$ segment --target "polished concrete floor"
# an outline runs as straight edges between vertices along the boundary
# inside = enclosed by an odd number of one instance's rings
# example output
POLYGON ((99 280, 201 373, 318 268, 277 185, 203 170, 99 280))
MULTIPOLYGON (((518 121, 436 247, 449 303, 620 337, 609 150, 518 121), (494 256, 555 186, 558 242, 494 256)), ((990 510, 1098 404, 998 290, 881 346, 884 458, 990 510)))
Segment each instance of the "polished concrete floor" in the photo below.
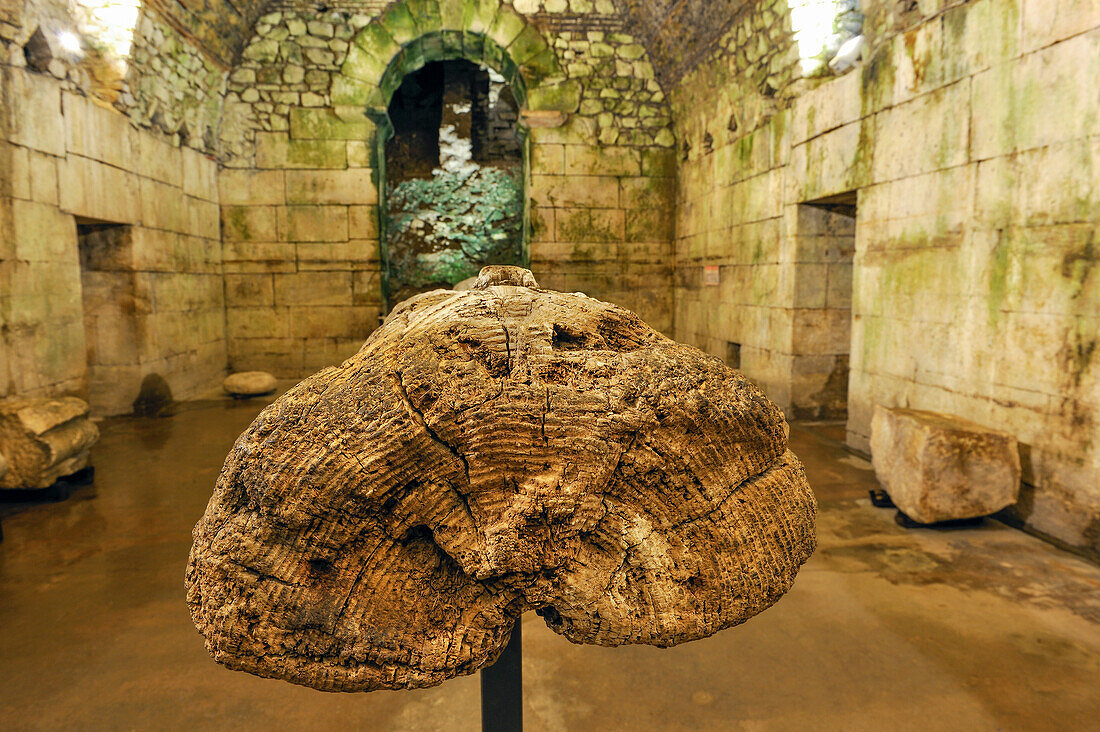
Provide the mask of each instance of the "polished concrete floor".
MULTIPOLYGON (((526 730, 1100 730, 1100 568, 993 521, 965 531, 905 530, 895 525, 892 512, 871 507, 865 493, 874 483, 869 464, 840 447, 837 425, 796 425, 791 445, 803 459, 820 502, 819 548, 786 598, 747 624, 674 649, 577 647, 550 632, 533 613, 524 619, 524 697, 526 730)), ((226 670, 210 661, 184 607, 183 574, 192 526, 203 511, 225 453, 262 404, 224 401, 187 405, 172 418, 108 420, 96 450, 97 482, 62 503, 0 507, 5 537, 0 546, 0 729, 478 730, 480 685, 473 675, 425 691, 328 694, 226 670)))

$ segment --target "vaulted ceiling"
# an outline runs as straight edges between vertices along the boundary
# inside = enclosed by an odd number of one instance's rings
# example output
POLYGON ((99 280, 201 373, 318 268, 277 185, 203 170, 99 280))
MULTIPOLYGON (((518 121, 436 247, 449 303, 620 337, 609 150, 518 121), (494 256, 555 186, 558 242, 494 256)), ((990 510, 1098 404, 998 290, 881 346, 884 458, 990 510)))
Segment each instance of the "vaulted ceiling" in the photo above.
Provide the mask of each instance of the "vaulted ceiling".
MULTIPOLYGON (((696 65, 729 26, 737 14, 750 0, 614 0, 628 28, 648 49, 652 63, 663 82, 675 84, 683 74, 696 65)), ((293 5, 322 9, 324 4, 302 0, 295 2, 275 0, 145 0, 146 6, 224 65, 229 66, 235 63, 249 38, 256 20, 271 9, 293 5)), ((360 1, 364 11, 379 9, 388 3, 360 1)))
POLYGON ((625 15, 629 26, 647 49, 652 63, 663 82, 673 85, 704 58, 707 53, 730 26, 735 18, 753 0, 615 0, 616 4, 625 15))
POLYGON ((273 4, 272 0, 144 0, 145 6, 223 65, 227 67, 233 65, 252 35, 252 29, 257 19, 273 4))

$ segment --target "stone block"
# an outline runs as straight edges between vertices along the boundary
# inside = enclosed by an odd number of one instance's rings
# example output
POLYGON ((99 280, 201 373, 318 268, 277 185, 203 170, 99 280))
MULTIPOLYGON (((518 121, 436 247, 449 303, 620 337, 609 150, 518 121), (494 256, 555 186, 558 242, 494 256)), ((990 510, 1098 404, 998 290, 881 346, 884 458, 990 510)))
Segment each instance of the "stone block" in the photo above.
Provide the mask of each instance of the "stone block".
MULTIPOLYGON (((218 183, 218 167, 216 162, 207 158, 202 154, 189 148, 181 148, 181 175, 183 191, 188 195, 208 201, 217 202, 219 198, 218 183)), ((238 174, 250 171, 231 171, 238 174)))
POLYGON ((381 303, 381 282, 380 273, 375 269, 354 271, 352 276, 353 290, 353 305, 362 306, 368 305, 378 307, 381 303))
POLYGON ((279 305, 301 306, 305 305, 320 306, 350 305, 352 301, 352 276, 350 272, 304 272, 292 274, 275 274, 274 279, 275 302, 279 305))
POLYGON ((970 127, 971 158, 980 159, 1096 135, 1100 129, 1100 119, 1093 113, 1096 79, 1100 72, 1100 33, 1086 33, 1026 55, 1020 59, 995 66, 974 77, 970 127), (1059 100, 1057 111, 1053 111, 1049 102, 1052 98, 1059 100))
POLYGON ((1041 48, 1100 27, 1100 6, 1093 0, 1024 0, 1020 4, 1022 8, 1022 45, 1025 52, 1041 48))
POLYGON ((352 241, 342 242, 313 242, 296 244, 298 272, 313 271, 326 271, 351 270, 353 265, 352 241))
POLYGON ((602 176, 548 176, 536 174, 532 176, 530 194, 537 204, 555 207, 574 207, 617 208, 619 204, 618 178, 602 176))
MULTIPOLYGON (((59 198, 57 163, 58 158, 22 147, 12 146, 10 162, 11 195, 15 198, 33 201, 54 206, 58 206, 59 198)), ((0 191, 4 185, 0 180, 0 191)))
POLYGON ((226 306, 231 308, 265 306, 274 306, 274 295, 272 277, 268 274, 226 274, 224 280, 226 306))
POLYGON ((373 179, 373 172, 369 167, 337 170, 287 170, 286 175, 286 199, 288 204, 341 204, 372 205, 378 202, 377 191, 373 179))
POLYGON ((825 308, 828 284, 828 264, 799 263, 795 268, 795 285, 793 306, 797 308, 825 308))
POLYGON ((366 107, 385 107, 376 83, 352 77, 341 73, 333 77, 332 84, 331 98, 334 105, 342 105, 366 107))
MULTIPOLYGON (((105 108, 94 103, 90 98, 66 92, 63 96, 64 119, 66 128, 66 146, 68 152, 124 169, 133 171, 142 161, 137 136, 145 137, 151 134, 136 132, 125 116, 112 108, 105 108)), ((178 165, 178 155, 175 159, 178 165)))
MULTIPOLYGON (((798 200, 809 200, 842 193, 859 187, 861 171, 860 159, 869 152, 861 148, 861 123, 852 123, 831 131, 792 148, 788 179, 791 188, 788 197, 798 200)), ((901 148, 902 139, 888 143, 898 146, 898 155, 906 154, 901 148)), ((778 205, 782 199, 778 198, 774 201, 778 205)), ((874 159, 878 164, 877 149, 874 159)), ((902 125, 900 117, 897 124, 902 125)))
MULTIPOLYGON (((849 353, 851 337, 851 315, 848 309, 807 309, 799 308, 789 312, 791 316, 793 327, 792 351, 801 354, 838 354, 849 353)), ((754 275, 754 287, 759 278, 754 275)), ((766 302, 773 298, 760 298, 766 302)))
POLYGON ((674 179, 677 174, 676 154, 674 150, 654 149, 650 148, 641 150, 642 175, 649 177, 667 178, 674 179))
POLYGON ((556 211, 556 239, 561 242, 588 243, 612 243, 622 241, 624 235, 625 223, 624 211, 618 209, 567 208, 556 211))
POLYGON ((66 152, 65 118, 62 114, 60 86, 56 80, 20 69, 5 66, 0 72, 6 75, 5 94, 5 105, 0 110, 0 115, 6 117, 7 125, 0 125, 8 130, 8 139, 11 143, 56 156, 64 156, 66 152))
POLYGON ((348 140, 346 149, 348 168, 367 168, 371 167, 371 157, 370 148, 365 141, 359 140, 348 140))
MULTIPOLYGON (((353 205, 348 208, 349 225, 349 238, 355 240, 377 240, 379 236, 379 211, 377 206, 371 205, 353 205)), ((373 246, 376 251, 377 246, 373 246)))
POLYGON ((0 475, 0 489, 39 489, 48 487, 61 478, 81 470, 89 464, 89 448, 98 440, 99 432, 95 424, 91 422, 87 403, 72 396, 58 399, 0 399, 0 451, 5 459, 7 470, 0 475))
POLYGON ((640 153, 635 149, 623 147, 598 147, 590 145, 565 145, 565 174, 570 175, 631 176, 639 176, 641 172, 640 153))
POLYGON ((970 104, 970 84, 956 83, 886 111, 876 117, 872 169, 872 177, 876 182, 895 179, 961 165, 968 161, 969 122, 963 111, 968 109, 970 104), (913 146, 907 134, 914 129, 920 129, 925 144, 913 146))
POLYGON ((66 262, 75 266, 77 262, 77 245, 76 230, 72 218, 50 205, 15 199, 11 203, 11 232, 4 232, 3 236, 12 240, 14 244, 13 251, 16 257, 27 262, 66 262))
POLYGON ((375 129, 373 122, 360 112, 357 118, 343 119, 328 109, 295 108, 290 110, 290 137, 295 140, 368 140, 373 136, 375 129))
POLYGON ((190 220, 186 197, 182 195, 178 188, 147 178, 140 178, 142 217, 142 222, 145 226, 180 233, 189 232, 190 220))
POLYGON ((367 336, 361 338, 310 338, 302 340, 303 360, 303 370, 308 373, 315 372, 325 367, 337 365, 356 353, 367 336))
POLYGON ((302 343, 301 339, 279 338, 261 338, 250 338, 231 339, 229 343, 229 360, 231 369, 261 369, 270 371, 276 376, 282 378, 299 378, 304 375, 302 371, 302 343))
POLYGON ((225 273, 282 273, 296 271, 296 253, 295 244, 280 242, 240 242, 226 241, 223 245, 223 265, 225 273))
POLYGON ((257 167, 263 169, 338 169, 347 167, 346 146, 344 140, 291 140, 281 133, 259 133, 257 137, 257 167))
POLYGON ((625 177, 620 180, 620 202, 623 208, 627 209, 648 210, 662 210, 671 216, 675 208, 675 179, 671 178, 641 177, 625 177))
POLYGON ((235 307, 226 309, 226 333, 229 338, 279 338, 288 336, 289 330, 289 321, 286 308, 266 307, 235 307))
POLYGON ((281 170, 264 171, 237 169, 223 169, 217 173, 219 195, 221 204, 236 205, 280 205, 286 202, 285 172, 281 170))
POLYGON ((373 57, 382 63, 384 68, 385 64, 394 56, 401 51, 401 47, 392 37, 381 23, 371 23, 358 33, 354 40, 354 47, 362 50, 367 57, 373 57))
POLYGON ((544 175, 563 175, 565 167, 565 146, 558 144, 545 143, 532 146, 531 155, 531 169, 533 173, 544 175))
POLYGON ((300 205, 298 206, 288 206, 286 210, 287 222, 286 240, 294 242, 336 242, 348 240, 348 206, 300 205))
POLYGON ((184 231, 189 235, 209 239, 220 239, 220 208, 217 203, 187 196, 184 200, 186 220, 184 231))
POLYGON ((859 119, 861 111, 860 74, 852 73, 830 80, 798 97, 795 102, 795 110, 791 117, 791 143, 799 143, 859 119))
POLYGON ((527 103, 529 109, 543 111, 556 111, 568 114, 575 113, 580 105, 582 90, 580 82, 576 80, 570 80, 557 83, 546 83, 533 88, 528 92, 527 103))
POLYGON ((304 307, 293 307, 289 309, 292 337, 307 339, 312 338, 337 338, 355 340, 362 343, 377 325, 377 307, 335 306, 313 306, 304 307))
POLYGON ((273 206, 221 206, 221 224, 222 236, 225 241, 244 241, 267 242, 279 240, 276 210, 273 206))
POLYGON ((139 227, 113 227, 96 231, 88 232, 79 237, 80 265, 82 273, 130 271, 146 268, 136 265, 135 251, 144 257, 150 254, 149 238, 154 238, 156 247, 165 249, 169 255, 175 246, 178 235, 139 227), (140 249, 134 247, 136 239, 140 249))
MULTIPOLYGON (((672 242, 675 235, 675 219, 672 209, 652 208, 631 210, 625 211, 625 225, 624 240, 628 242, 672 242)), ((665 251, 666 259, 671 257, 670 253, 665 251)))
POLYGON ((871 431, 871 449, 876 477, 901 511, 917 522, 927 523, 987 516, 1014 503, 1018 498, 1021 468, 1016 438, 1008 433, 990 429, 965 419, 951 415, 917 410, 886 407, 875 405, 871 431))
POLYGON ((61 209, 68 213, 89 218, 120 223, 137 223, 141 217, 141 202, 139 178, 118 168, 76 155, 69 155, 61 164, 59 173, 61 209))
POLYGON ((223 382, 223 388, 226 393, 236 397, 244 398, 263 395, 272 393, 276 390, 277 384, 275 377, 270 373, 263 371, 249 371, 247 372, 238 372, 227 376, 223 382))
POLYGON ((135 172, 178 188, 183 185, 181 149, 173 146, 151 132, 142 131, 133 133, 130 137, 136 137, 139 154, 139 167, 135 172))

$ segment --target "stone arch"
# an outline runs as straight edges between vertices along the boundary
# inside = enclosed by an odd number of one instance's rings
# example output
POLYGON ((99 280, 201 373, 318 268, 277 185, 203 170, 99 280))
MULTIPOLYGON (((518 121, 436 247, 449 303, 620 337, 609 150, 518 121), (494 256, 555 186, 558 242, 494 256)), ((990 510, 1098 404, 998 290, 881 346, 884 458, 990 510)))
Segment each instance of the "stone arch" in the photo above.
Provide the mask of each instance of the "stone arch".
POLYGON ((504 76, 513 87, 528 124, 542 126, 561 124, 579 105, 582 90, 579 81, 566 79, 554 52, 536 28, 498 0, 467 0, 461 3, 432 0, 407 0, 393 6, 356 34, 340 72, 334 79, 331 93, 333 106, 350 114, 365 113, 384 129, 389 101, 405 75, 431 62, 458 59, 484 64, 504 76))
POLYGON ((460 59, 489 67, 506 79, 520 108, 520 132, 524 150, 524 183, 523 248, 525 260, 529 258, 529 204, 526 193, 530 172, 527 133, 531 127, 559 127, 579 107, 582 91, 581 83, 566 78, 553 50, 535 27, 498 0, 468 0, 459 3, 434 0, 408 0, 395 4, 359 32, 353 40, 339 74, 332 80, 331 99, 337 115, 346 119, 365 116, 373 122, 372 148, 375 183, 380 195, 378 230, 383 301, 391 308, 387 227, 384 212, 386 184, 384 145, 394 132, 387 109, 393 96, 406 76, 429 63, 460 59))

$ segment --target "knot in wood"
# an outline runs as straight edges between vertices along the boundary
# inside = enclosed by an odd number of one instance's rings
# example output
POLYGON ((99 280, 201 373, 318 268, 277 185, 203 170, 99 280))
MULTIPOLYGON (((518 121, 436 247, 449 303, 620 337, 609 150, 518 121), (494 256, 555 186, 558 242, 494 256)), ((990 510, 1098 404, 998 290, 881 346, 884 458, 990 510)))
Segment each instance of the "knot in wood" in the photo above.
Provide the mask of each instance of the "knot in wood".
POLYGON ((493 286, 513 286, 537 289, 539 286, 533 274, 530 270, 521 267, 501 265, 492 265, 482 268, 472 289, 483 290, 493 286))

